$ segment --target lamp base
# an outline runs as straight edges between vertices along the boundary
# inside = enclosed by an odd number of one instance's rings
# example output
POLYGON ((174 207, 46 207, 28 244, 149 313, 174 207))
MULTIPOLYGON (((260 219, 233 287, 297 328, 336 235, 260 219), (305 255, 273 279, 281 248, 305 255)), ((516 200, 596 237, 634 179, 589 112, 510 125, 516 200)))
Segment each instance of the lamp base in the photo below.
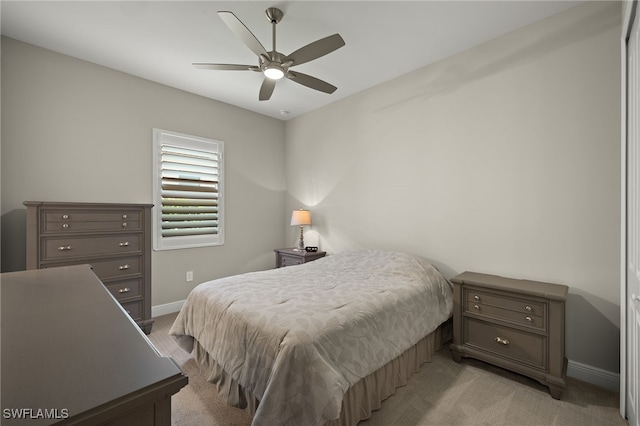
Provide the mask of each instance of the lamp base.
POLYGON ((305 249, 303 237, 303 226, 300 226, 300 230, 299 239, 297 245, 297 247, 293 250, 300 251, 305 251, 305 249))

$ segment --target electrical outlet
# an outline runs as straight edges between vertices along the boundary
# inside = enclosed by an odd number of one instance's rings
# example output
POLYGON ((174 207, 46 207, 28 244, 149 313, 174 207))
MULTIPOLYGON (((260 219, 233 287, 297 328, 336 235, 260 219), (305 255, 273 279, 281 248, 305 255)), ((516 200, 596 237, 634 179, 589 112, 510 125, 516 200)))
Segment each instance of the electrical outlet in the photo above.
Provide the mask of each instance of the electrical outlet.
POLYGON ((193 271, 187 271, 186 274, 186 281, 189 282, 193 281, 193 271))

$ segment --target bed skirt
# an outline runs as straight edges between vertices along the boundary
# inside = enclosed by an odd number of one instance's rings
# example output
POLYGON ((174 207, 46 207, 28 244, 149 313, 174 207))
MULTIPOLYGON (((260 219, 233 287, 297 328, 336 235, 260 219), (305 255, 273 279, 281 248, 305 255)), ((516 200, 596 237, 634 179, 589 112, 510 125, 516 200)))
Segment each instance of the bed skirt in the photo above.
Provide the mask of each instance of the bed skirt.
MULTIPOLYGON (((438 327, 435 331, 426 336, 413 346, 384 366, 358 381, 348 389, 343 398, 341 413, 339 419, 327 422, 324 426, 355 426, 359 421, 370 418, 374 410, 381 408, 381 403, 395 392, 396 388, 405 385, 413 374, 417 372, 422 364, 430 361, 433 354, 442 348, 443 344, 452 339, 452 320, 450 319, 438 327)), ((204 349, 194 338, 194 356, 207 380, 217 385, 218 392, 229 405, 247 410, 253 416, 260 402, 250 392, 236 383, 204 349)))

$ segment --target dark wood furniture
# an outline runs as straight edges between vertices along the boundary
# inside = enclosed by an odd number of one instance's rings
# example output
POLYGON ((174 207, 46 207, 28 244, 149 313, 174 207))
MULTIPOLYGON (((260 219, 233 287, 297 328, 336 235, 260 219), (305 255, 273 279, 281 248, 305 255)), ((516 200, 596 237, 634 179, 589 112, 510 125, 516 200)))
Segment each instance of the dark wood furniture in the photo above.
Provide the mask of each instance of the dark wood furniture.
POLYGON ((2 295, 0 311, 2 327, 1 366, 1 404, 3 411, 2 424, 7 426, 24 424, 45 425, 56 423, 62 425, 111 425, 126 426, 171 425, 171 396, 187 384, 188 380, 172 360, 160 354, 87 265, 72 266, 6 273, 1 274, 2 295))
POLYGON ((472 357, 530 377, 547 386, 553 398, 560 399, 566 386, 565 327, 565 304, 568 286, 525 280, 519 280, 471 272, 465 272, 451 279, 454 286, 454 339, 450 347, 454 360, 460 362, 462 357, 472 357))
POLYGON ((90 264, 97 275, 130 315, 147 334, 151 331, 153 320, 151 316, 151 205, 138 204, 80 203, 60 202, 25 202, 27 213, 26 269, 37 269, 76 264, 90 264))
POLYGON ((320 258, 325 256, 326 252, 322 251, 312 252, 301 251, 291 248, 283 248, 281 249, 275 249, 276 257, 276 268, 289 266, 303 264, 320 258))

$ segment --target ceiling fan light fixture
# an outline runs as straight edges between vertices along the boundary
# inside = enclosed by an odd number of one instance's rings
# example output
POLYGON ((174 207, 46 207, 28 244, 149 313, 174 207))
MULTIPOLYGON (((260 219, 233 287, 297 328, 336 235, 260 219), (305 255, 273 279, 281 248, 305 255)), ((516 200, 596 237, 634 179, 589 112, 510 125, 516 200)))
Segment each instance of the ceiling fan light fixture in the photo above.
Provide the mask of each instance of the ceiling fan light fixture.
POLYGON ((330 94, 338 88, 328 83, 309 75, 298 72, 289 71, 290 67, 300 65, 321 57, 330 53, 345 45, 344 41, 340 35, 336 34, 317 40, 302 47, 288 55, 284 55, 276 50, 276 26, 281 20, 284 15, 282 11, 276 8, 267 8, 266 13, 267 18, 272 25, 272 51, 267 51, 261 43, 242 21, 230 11, 218 11, 218 15, 227 26, 258 58, 258 66, 231 64, 201 63, 193 63, 199 68, 218 70, 240 70, 261 71, 264 76, 257 100, 262 101, 269 100, 275 87, 277 80, 284 78, 315 90, 330 94))
POLYGON ((269 65, 265 67, 263 72, 265 76, 266 77, 270 79, 277 80, 283 78, 285 74, 283 67, 278 64, 269 64, 269 65))

